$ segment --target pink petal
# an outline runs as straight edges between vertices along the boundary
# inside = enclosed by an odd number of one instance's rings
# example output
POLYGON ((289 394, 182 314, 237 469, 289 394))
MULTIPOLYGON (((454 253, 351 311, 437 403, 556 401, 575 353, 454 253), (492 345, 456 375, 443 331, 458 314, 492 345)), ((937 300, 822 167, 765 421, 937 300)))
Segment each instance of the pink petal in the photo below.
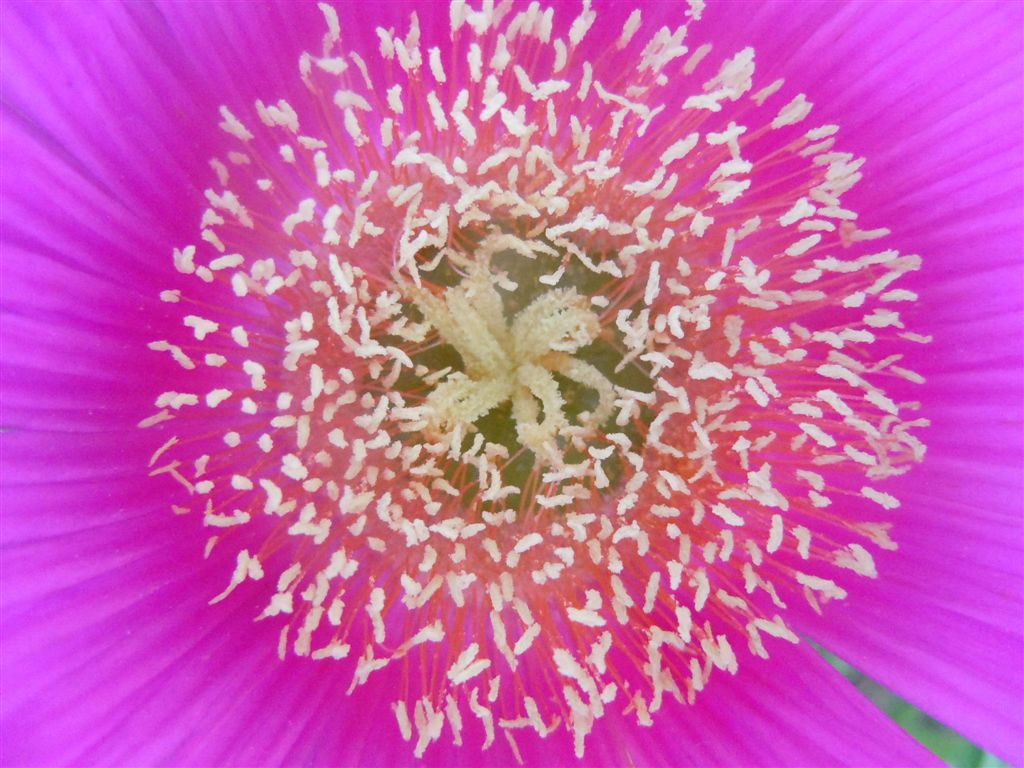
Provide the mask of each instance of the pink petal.
MULTIPOLYGON (((203 533, 193 521, 173 517, 144 473, 151 441, 133 428, 148 409, 146 378, 160 374, 155 362, 138 367, 138 355, 163 309, 153 298, 169 272, 167 246, 191 238, 199 207, 193 180, 207 178, 216 107, 292 89, 295 53, 320 33, 314 10, 250 8, 240 21, 231 5, 201 11, 172 4, 165 13, 133 6, 113 14, 73 5, 54 13, 5 14, 5 97, 17 116, 4 136, 4 420, 50 432, 4 435, 4 472, 18 481, 4 489, 4 757, 7 762, 396 763, 408 761, 409 747, 395 739, 384 689, 347 699, 348 673, 274 656, 276 628, 250 623, 260 607, 241 599, 226 611, 204 609, 231 569, 225 553, 202 562, 203 533)), ((871 186, 860 193, 873 227, 895 222, 898 244, 927 257, 920 322, 937 335, 929 357, 926 409, 935 423, 926 467, 908 478, 896 522, 901 551, 879 563, 882 578, 805 628, 825 645, 936 716, 1012 760, 1021 760, 1021 436, 1020 5, 862 4, 855 9, 781 4, 736 19, 735 8, 709 14, 707 37, 757 44, 759 66, 777 67, 815 98, 819 116, 843 122, 845 142, 870 156, 871 186)), ((664 714, 650 732, 622 723, 620 733, 592 738, 587 757, 621 765, 624 747, 639 764, 910 764, 927 757, 815 655, 802 648, 774 650, 772 664, 747 664, 736 680, 719 675, 696 709, 664 714)), ((565 745, 522 739, 527 762, 569 761, 565 745)), ((482 762, 473 750, 433 750, 427 760, 482 762)), ((500 742, 487 757, 507 763, 512 753, 500 742)))

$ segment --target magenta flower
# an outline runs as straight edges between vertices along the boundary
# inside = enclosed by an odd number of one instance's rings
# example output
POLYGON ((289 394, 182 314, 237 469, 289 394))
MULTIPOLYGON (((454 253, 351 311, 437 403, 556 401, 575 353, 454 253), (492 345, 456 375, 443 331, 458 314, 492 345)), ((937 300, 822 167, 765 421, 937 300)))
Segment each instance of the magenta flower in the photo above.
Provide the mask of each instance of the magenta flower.
POLYGON ((1021 288, 1021 4, 702 4, 497 4, 437 6, 25 5, 3 8, 3 642, 2 761, 6 764, 365 764, 909 765, 931 757, 817 655, 816 642, 1006 760, 1022 760, 1021 288))

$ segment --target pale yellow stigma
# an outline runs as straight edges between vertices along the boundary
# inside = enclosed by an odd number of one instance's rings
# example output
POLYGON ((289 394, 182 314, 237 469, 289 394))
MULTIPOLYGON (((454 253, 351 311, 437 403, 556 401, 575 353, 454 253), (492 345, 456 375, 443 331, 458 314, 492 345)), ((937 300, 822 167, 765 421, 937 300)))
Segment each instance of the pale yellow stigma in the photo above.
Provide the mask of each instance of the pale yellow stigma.
POLYGON ((451 345, 461 357, 466 371, 453 373, 435 387, 427 398, 435 428, 460 434, 498 406, 510 401, 518 441, 544 461, 559 460, 558 438, 598 428, 611 415, 615 394, 612 384, 598 368, 574 355, 596 339, 600 331, 599 317, 589 309, 588 301, 573 289, 553 289, 540 295, 508 322, 501 298, 486 267, 476 267, 459 285, 446 289, 443 299, 423 290, 415 292, 415 303, 445 344, 451 345), (580 413, 577 425, 569 422, 555 373, 597 392, 599 402, 593 412, 580 413))

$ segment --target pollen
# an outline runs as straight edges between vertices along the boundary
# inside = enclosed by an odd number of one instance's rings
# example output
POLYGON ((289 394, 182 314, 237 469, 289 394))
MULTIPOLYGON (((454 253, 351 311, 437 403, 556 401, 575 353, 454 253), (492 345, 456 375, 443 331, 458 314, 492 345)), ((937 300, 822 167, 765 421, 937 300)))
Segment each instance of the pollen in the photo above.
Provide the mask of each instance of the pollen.
POLYGON ((232 147, 211 162, 210 187, 196 202, 196 240, 169 248, 176 281, 159 294, 181 323, 148 347, 168 372, 141 427, 157 432, 149 473, 175 493, 174 514, 192 514, 209 535, 204 556, 226 562, 225 587, 209 603, 251 603, 253 620, 279 623, 277 653, 349 670, 349 695, 389 701, 385 715, 416 757, 443 740, 473 750, 505 749, 515 759, 525 739, 564 739, 580 757, 610 711, 649 726, 665 710, 701 706, 701 691, 797 638, 786 617, 796 603, 823 613, 859 579, 885 579, 885 552, 899 547, 890 516, 901 505, 885 484, 925 457, 912 356, 929 338, 908 329, 903 312, 917 300, 910 277, 922 260, 886 247, 887 229, 865 228, 841 199, 866 173, 862 159, 839 149, 839 128, 814 120, 813 96, 760 81, 752 48, 718 58, 698 38, 703 3, 691 3, 673 27, 648 24, 642 8, 621 16, 614 47, 594 33, 604 22, 586 0, 579 7, 453 2, 447 36, 434 38, 412 13, 405 30, 377 29, 378 47, 366 51, 349 45, 341 16, 324 3, 325 35, 300 57, 294 92, 276 101, 226 105, 213 117, 232 147))

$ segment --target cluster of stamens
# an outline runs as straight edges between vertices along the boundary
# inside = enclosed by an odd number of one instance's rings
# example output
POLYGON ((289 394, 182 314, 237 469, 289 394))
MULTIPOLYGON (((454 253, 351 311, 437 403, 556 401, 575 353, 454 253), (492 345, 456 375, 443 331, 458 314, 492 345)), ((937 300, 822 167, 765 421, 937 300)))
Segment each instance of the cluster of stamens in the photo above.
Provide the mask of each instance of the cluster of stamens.
POLYGON ((213 604, 244 588, 263 590, 267 603, 257 618, 281 621, 280 652, 351 665, 351 689, 391 680, 397 729, 419 755, 444 735, 461 745, 464 717, 478 719, 487 749, 500 734, 518 755, 517 733, 569 731, 579 756, 596 721, 614 705, 646 725, 668 699, 692 704, 716 669, 735 674, 744 653, 767 658, 771 641, 798 641, 783 616, 790 601, 806 600, 814 609, 847 593, 837 580, 845 573, 876 577, 871 548, 895 548, 881 515, 899 502, 876 485, 924 456, 905 404, 884 393, 887 379, 921 380, 900 364, 903 345, 927 340, 904 329, 897 306, 916 297, 895 285, 920 259, 867 245, 887 233, 861 230, 840 197, 859 179, 860 160, 834 149, 836 126, 803 127, 812 107, 802 95, 772 108, 781 80, 755 91, 753 53, 747 48, 707 72, 709 47, 683 45, 695 2, 681 25, 637 42, 642 13, 632 13, 601 63, 587 57, 586 38, 597 16, 588 4, 558 35, 553 10, 487 2, 479 11, 455 2, 449 42, 425 50, 415 13, 405 37, 381 28, 378 64, 342 46, 339 19, 329 6, 322 53, 301 56, 302 101, 255 105, 261 131, 223 107, 221 126, 237 145, 212 163, 218 178, 201 221, 201 244, 175 251, 175 266, 191 286, 161 295, 182 307, 185 337, 150 345, 173 356, 192 383, 160 394, 143 426, 178 427, 151 460, 152 474, 175 478, 209 531, 207 554, 241 539, 228 585, 213 604))

